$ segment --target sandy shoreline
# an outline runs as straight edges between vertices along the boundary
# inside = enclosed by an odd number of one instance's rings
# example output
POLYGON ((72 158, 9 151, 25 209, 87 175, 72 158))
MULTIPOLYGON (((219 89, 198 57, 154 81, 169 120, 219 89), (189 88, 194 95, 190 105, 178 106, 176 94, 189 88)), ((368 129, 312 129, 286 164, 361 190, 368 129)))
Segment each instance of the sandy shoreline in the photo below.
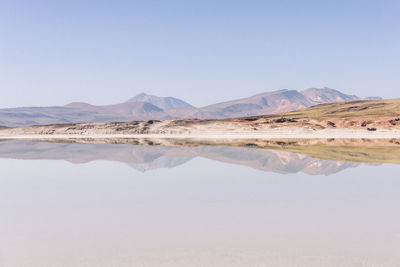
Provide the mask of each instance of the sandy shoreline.
POLYGON ((0 140, 8 139, 43 140, 72 139, 173 139, 221 140, 228 139, 303 139, 400 139, 400 118, 387 117, 371 118, 335 118, 319 120, 315 119, 302 119, 280 118, 256 117, 254 118, 243 118, 220 120, 175 119, 162 121, 151 120, 145 121, 119 122, 89 123, 76 123, 30 126, 0 129, 0 140))
POLYGON ((256 132, 234 132, 230 133, 224 132, 210 132, 187 134, 188 133, 182 134, 16 134, 0 135, 0 140, 11 139, 25 140, 46 139, 50 140, 59 139, 115 139, 119 138, 128 139, 140 139, 144 138, 171 139, 313 139, 317 138, 322 139, 340 138, 369 139, 385 139, 400 138, 400 131, 386 130, 370 132, 363 130, 338 130, 304 131, 269 131, 254 133, 256 132))

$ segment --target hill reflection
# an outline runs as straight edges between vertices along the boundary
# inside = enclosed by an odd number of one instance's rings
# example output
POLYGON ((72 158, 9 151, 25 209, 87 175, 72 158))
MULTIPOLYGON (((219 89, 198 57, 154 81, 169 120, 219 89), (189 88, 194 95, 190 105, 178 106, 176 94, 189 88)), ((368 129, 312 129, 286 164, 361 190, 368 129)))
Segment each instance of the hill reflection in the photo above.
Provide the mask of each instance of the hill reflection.
POLYGON ((345 161, 322 159, 309 155, 271 148, 264 148, 218 145, 177 146, 157 145, 108 144, 88 144, 66 143, 33 142, 17 141, 7 141, 0 143, 0 158, 7 158, 33 160, 64 160, 73 163, 87 163, 92 161, 101 160, 120 162, 127 164, 133 168, 143 172, 161 168, 173 168, 183 164, 197 157, 200 157, 222 162, 238 165, 246 166, 263 171, 285 174, 302 172, 311 175, 328 175, 336 173, 345 169, 358 166, 361 163, 345 161))

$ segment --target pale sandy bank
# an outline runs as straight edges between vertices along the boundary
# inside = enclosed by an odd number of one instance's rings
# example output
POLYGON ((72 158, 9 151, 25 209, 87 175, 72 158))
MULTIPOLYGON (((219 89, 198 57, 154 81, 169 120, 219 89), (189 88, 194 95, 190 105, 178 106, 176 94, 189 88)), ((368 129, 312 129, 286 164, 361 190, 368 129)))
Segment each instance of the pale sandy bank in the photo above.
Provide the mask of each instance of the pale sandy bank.
POLYGON ((354 130, 339 129, 331 130, 307 130, 301 129, 279 130, 271 130, 267 131, 253 132, 234 132, 230 133, 224 132, 202 132, 194 133, 160 134, 116 134, 112 133, 108 134, 95 134, 91 133, 69 134, 35 134, 11 133, 0 134, 0 139, 29 139, 33 140, 38 139, 50 140, 59 139, 79 139, 83 138, 100 139, 117 139, 121 138, 126 139, 154 138, 161 139, 165 138, 172 139, 191 139, 195 138, 204 139, 316 139, 344 138, 367 139, 383 139, 400 138, 400 130, 380 130, 376 131, 354 130))
POLYGON ((386 118, 382 118, 371 120, 364 118, 359 120, 353 119, 337 119, 325 120, 305 119, 299 120, 284 118, 270 118, 258 117, 256 118, 245 118, 222 120, 201 120, 189 119, 158 121, 154 120, 127 122, 96 123, 60 124, 50 125, 30 126, 15 128, 6 128, 0 129, 0 139, 68 139, 89 138, 98 139, 127 138, 173 138, 177 139, 188 138, 215 139, 283 139, 348 138, 370 139, 385 138, 400 138, 400 126, 397 120, 386 118))

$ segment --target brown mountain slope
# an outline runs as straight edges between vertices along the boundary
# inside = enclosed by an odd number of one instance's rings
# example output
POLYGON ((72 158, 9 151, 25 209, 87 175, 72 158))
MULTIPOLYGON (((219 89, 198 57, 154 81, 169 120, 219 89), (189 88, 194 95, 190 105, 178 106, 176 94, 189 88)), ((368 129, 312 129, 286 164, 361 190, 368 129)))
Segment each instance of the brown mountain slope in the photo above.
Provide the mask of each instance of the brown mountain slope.
POLYGON ((400 116, 400 99, 389 99, 385 100, 363 100, 353 101, 342 103, 337 103, 323 104, 315 106, 302 110, 280 114, 275 116, 295 118, 346 118, 369 117, 373 118, 378 117, 392 117, 400 116))
POLYGON ((314 103, 298 91, 292 90, 278 90, 280 91, 269 92, 256 95, 251 97, 215 104, 201 108, 201 112, 220 112, 222 117, 231 117, 251 115, 256 115, 276 113, 293 110, 296 110, 311 106, 314 103))

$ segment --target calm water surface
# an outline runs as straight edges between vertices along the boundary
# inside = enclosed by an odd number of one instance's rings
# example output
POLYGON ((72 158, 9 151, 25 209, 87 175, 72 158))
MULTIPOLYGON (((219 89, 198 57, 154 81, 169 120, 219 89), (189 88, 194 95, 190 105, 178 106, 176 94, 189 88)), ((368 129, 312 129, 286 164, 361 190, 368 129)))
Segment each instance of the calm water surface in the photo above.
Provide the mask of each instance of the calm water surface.
POLYGON ((29 143, 12 141, 0 143, 0 266, 225 266, 400 266, 400 165, 376 165, 322 160, 295 153, 247 148, 217 147, 148 147, 125 145, 96 145, 29 143))

